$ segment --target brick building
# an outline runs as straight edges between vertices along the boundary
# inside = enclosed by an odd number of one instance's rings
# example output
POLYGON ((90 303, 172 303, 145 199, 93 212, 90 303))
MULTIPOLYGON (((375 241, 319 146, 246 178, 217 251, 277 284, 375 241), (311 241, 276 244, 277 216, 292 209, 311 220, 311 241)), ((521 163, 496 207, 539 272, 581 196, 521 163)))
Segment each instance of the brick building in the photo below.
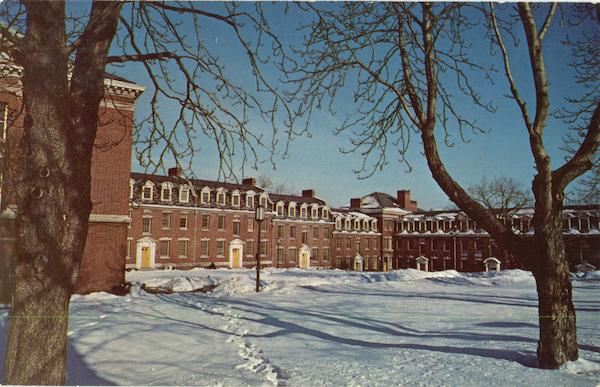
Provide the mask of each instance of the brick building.
MULTIPOLYGON (((256 186, 255 179, 245 179, 239 184, 181 178, 177 169, 172 169, 169 176, 148 175, 132 173, 130 184, 130 215, 132 219, 128 234, 127 268, 194 267, 254 267, 257 244, 257 227, 254 217, 255 208, 260 204, 267 209, 260 240, 261 264, 274 267, 335 268, 350 270, 383 270, 406 268, 434 271, 450 269, 461 271, 478 271, 521 267, 515 259, 498 247, 492 239, 461 211, 422 211, 407 190, 399 190, 395 196, 379 192, 351 199, 348 207, 332 209, 311 190, 304 190, 301 196, 272 194, 256 186)), ((564 211, 567 252, 573 266, 583 261, 598 266, 600 257, 600 206, 568 207, 564 211)), ((531 209, 518 211, 509 221, 516 233, 531 233, 531 209)))
MULTIPOLYGON (((101 104, 99 115, 99 125, 92 158, 91 200, 93 204, 86 244, 76 288, 77 292, 84 293, 101 290, 108 290, 123 283, 124 277, 124 267, 123 258, 125 254, 127 225, 129 221, 127 188, 130 176, 131 164, 132 134, 135 103, 138 96, 144 91, 144 87, 121 78, 107 75, 105 82, 105 97, 101 104)), ((13 66, 4 66, 5 75, 0 83, 0 137, 3 150, 0 154, 0 158, 5 166, 17 155, 17 144, 22 135, 24 114, 21 110, 21 70, 13 66)), ((13 220, 16 212, 14 192, 10 188, 14 178, 8 169, 0 168, 4 173, 4 177, 0 172, 0 266, 2 266, 3 284, 9 282, 6 276, 9 272, 13 253, 14 235, 13 220)))

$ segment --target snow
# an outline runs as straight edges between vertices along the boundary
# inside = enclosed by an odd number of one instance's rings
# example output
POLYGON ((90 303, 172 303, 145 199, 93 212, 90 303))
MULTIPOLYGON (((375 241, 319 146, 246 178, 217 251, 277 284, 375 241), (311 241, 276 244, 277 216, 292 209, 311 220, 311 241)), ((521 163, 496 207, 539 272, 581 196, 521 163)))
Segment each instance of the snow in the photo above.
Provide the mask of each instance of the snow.
MULTIPOLYGON (((592 272, 573 279, 581 358, 553 371, 535 369, 538 328, 536 285, 530 272, 515 270, 483 273, 425 272, 412 269, 389 272, 358 273, 335 270, 265 269, 261 272, 262 292, 255 294, 255 270, 215 270, 194 269, 161 271, 133 271, 126 275, 133 284, 130 294, 121 297, 103 293, 72 297, 69 333, 69 384, 274 386, 461 385, 529 385, 536 386, 563 385, 592 386, 600 383, 600 340, 598 284, 583 277, 599 276, 600 272, 592 272), (160 290, 165 293, 149 293, 142 287, 160 290)), ((0 357, 5 347, 8 308, 0 308, 0 357)))

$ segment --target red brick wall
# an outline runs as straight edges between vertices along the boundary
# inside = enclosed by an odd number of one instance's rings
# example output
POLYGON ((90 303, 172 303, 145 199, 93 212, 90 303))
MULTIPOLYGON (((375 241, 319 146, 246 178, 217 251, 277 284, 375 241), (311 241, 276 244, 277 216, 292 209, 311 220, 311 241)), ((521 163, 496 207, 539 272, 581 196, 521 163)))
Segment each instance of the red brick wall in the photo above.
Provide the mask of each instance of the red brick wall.
MULTIPOLYGON (((110 100, 111 104, 103 103, 99 113, 99 126, 92 156, 91 185, 92 214, 127 216, 128 212, 128 198, 132 140, 133 98, 120 95, 107 94, 106 100, 110 100), (119 109, 114 108, 113 102, 119 105, 119 109)), ((124 276, 124 260, 126 244, 126 223, 104 223, 90 222, 87 240, 80 268, 76 291, 82 293, 93 291, 109 290, 121 284, 124 276)), ((23 133, 23 117, 16 114, 21 111, 21 100, 14 92, 14 82, 18 82, 18 78, 4 78, 3 83, 4 88, 0 92, 0 102, 7 102, 9 106, 9 122, 7 134, 8 155, 11 159, 17 155, 17 145, 23 133)), ((2 208, 15 203, 14 191, 10 191, 12 175, 10 170, 5 176, 2 192, 2 208)))

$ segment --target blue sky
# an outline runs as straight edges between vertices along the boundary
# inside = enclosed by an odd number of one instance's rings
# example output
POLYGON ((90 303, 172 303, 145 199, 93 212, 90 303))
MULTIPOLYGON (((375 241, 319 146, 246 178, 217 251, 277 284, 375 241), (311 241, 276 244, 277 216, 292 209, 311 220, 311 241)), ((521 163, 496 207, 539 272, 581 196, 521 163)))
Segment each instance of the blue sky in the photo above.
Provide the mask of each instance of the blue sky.
MULTIPOLYGON (((262 174, 269 175, 277 182, 284 183, 295 193, 308 188, 316 189, 317 195, 335 206, 346 205, 350 198, 364 195, 374 191, 386 192, 394 195, 397 189, 409 189, 421 208, 443 208, 451 204, 431 177, 417 137, 413 136, 408 158, 413 168, 410 173, 398 162, 393 149, 388 149, 390 163, 367 179, 359 180, 353 170, 360 167, 363 158, 358 154, 341 154, 338 149, 349 145, 347 134, 335 136, 332 131, 345 119, 345 113, 355 111, 351 93, 339 93, 334 102, 336 116, 324 111, 316 114, 309 125, 311 137, 296 138, 291 145, 288 159, 277 159, 277 169, 273 170, 269 164, 261 164, 258 171, 247 170, 244 177, 262 174)), ((511 176, 528 188, 535 171, 526 133, 516 104, 504 96, 508 91, 506 81, 498 75, 494 85, 480 84, 482 95, 492 100, 497 107, 496 114, 484 113, 471 107, 467 101, 462 102, 464 110, 474 119, 490 129, 486 134, 468 135, 469 143, 463 143, 455 136, 455 146, 449 149, 440 143, 440 151, 450 173, 465 187, 475 184, 485 177, 511 176)), ((564 95, 570 95, 576 86, 572 80, 572 73, 565 60, 567 51, 559 44, 567 29, 559 27, 557 18, 544 43, 544 51, 551 84, 552 110, 560 108, 564 95)), ((252 77, 240 47, 226 27, 218 23, 207 21, 204 42, 221 59, 231 79, 242 85, 252 86, 252 77)), ((283 14, 281 4, 264 3, 273 30, 285 44, 300 45, 302 37, 297 28, 307 17, 290 6, 291 13, 283 14)), ((518 82, 524 85, 521 90, 531 110, 535 103, 530 76, 529 62, 524 45, 523 36, 519 36, 522 44, 512 52, 512 67, 518 82)), ((210 179, 218 177, 215 147, 208 143, 193 161, 195 176, 210 179)), ((545 142, 556 166, 564 156, 558 149, 561 144, 564 124, 551 119, 545 133, 545 142)), ((134 64, 115 72, 142 84, 149 82, 134 64)), ((495 61, 497 68, 501 66, 500 57, 489 58, 488 46, 481 46, 479 60, 495 61)), ((147 114, 149 92, 138 99, 137 108, 139 114, 147 114)), ((265 122, 257 120, 249 125, 257 131, 265 130, 265 122)), ((133 158, 133 170, 143 170, 133 158)), ((475 48, 484 40, 474 36, 475 48)), ((221 4, 206 5, 217 10, 221 4)), ((170 115, 169 109, 165 107, 163 114, 170 115)), ((271 80, 278 75, 273 73, 271 80)))

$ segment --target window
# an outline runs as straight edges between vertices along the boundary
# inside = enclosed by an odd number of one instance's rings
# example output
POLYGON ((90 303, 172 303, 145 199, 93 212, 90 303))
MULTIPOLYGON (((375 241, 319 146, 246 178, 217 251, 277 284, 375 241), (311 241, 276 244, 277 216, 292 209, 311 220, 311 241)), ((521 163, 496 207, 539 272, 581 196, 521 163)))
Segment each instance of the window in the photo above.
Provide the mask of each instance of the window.
POLYGON ((377 249, 378 242, 377 238, 373 238, 373 249, 377 249))
POLYGON ((201 193, 201 204, 208 204, 210 201, 210 192, 207 190, 203 190, 201 193))
POLYGON ((317 226, 313 226, 312 229, 312 235, 313 239, 318 239, 319 237, 319 227, 317 226))
POLYGON ((330 234, 330 230, 329 226, 325 226, 323 230, 323 238, 327 240, 329 239, 330 234))
POLYGON ((316 260, 314 261, 318 260, 318 250, 319 252, 318 248, 313 248, 311 252, 311 260, 316 260))
POLYGON ((240 231, 240 222, 238 221, 234 221, 233 224, 233 235, 238 235, 239 237, 240 231))
POLYGON ((143 233, 145 234, 149 234, 151 233, 152 225, 152 218, 146 217, 144 217, 143 220, 143 233))
POLYGON ((297 254, 297 249, 294 247, 290 248, 289 249, 289 258, 290 262, 296 262, 297 254))
POLYGON ((260 224, 260 228, 261 232, 267 232, 268 222, 265 221, 261 221, 260 224))
POLYGON ((335 226, 336 230, 338 230, 342 228, 341 218, 337 218, 335 222, 335 226))
POLYGON ((267 241, 261 241, 260 244, 260 255, 266 255, 267 251, 267 241))
POLYGON ((263 196, 260 199, 260 206, 261 206, 265 208, 267 208, 267 197, 263 196))
POLYGON ((318 209, 315 205, 315 207, 312 207, 311 214, 311 218, 313 219, 317 219, 318 217, 318 209))
POLYGON ((296 215, 296 208, 295 203, 290 203, 288 209, 288 216, 291 217, 295 217, 296 215))
POLYGON ((307 244, 307 232, 308 231, 304 230, 303 229, 301 239, 303 244, 307 244))
POLYGON ((132 228, 133 218, 133 210, 129 210, 129 217, 128 228, 132 228))
POLYGON ((341 249, 341 239, 340 237, 336 237, 335 239, 336 249, 341 249))
POLYGON ((277 259, 280 263, 284 262, 284 249, 280 247, 280 248, 277 249, 277 259))
POLYGON ((179 223, 180 229, 187 229, 188 221, 188 214, 180 214, 180 225, 179 223))
POLYGON ((188 186, 180 186, 179 191, 179 202, 184 203, 190 202, 189 201, 189 195, 190 191, 188 186))
POLYGON ((290 232, 290 237, 291 239, 295 239, 296 235, 296 226, 292 225, 291 224, 289 228, 290 232))
POLYGON ((307 216, 307 209, 304 205, 303 207, 302 205, 300 213, 301 218, 306 218, 307 216))
POLYGON ((358 252, 360 251, 360 238, 357 238, 355 241, 355 251, 358 252))
POLYGON ((162 257, 166 257, 168 258, 170 254, 170 240, 161 240, 160 243, 160 256, 162 257))
POLYGON ((329 210, 327 208, 323 208, 322 211, 322 216, 324 219, 328 219, 329 217, 329 210))
POLYGON ((369 248, 369 240, 367 237, 365 240, 365 249, 368 250, 369 248))
POLYGON ((329 261, 329 250, 328 248, 324 248, 322 251, 322 260, 325 262, 329 261))
POLYGON ((202 230, 208 230, 209 228, 210 219, 210 215, 206 214, 203 214, 202 217, 201 221, 202 225, 202 230))
POLYGON ((239 193, 235 192, 233 193, 232 194, 231 200, 232 202, 232 206, 239 207, 240 203, 240 198, 239 193))
POLYGON ((225 205, 225 193, 223 192, 217 192, 217 204, 220 205, 225 205))
POLYGON ((165 229, 170 229, 171 225, 171 213, 169 212, 163 212, 162 215, 162 228, 165 229))
POLYGON ((148 185, 146 185, 143 187, 142 194, 142 200, 152 200, 153 194, 153 190, 152 186, 148 185))
POLYGON ((188 240, 179 240, 179 257, 183 257, 187 258, 188 254, 188 240))
POLYGON ((161 187, 161 200, 164 201, 171 201, 171 186, 168 184, 163 184, 161 187))
POLYGON ((254 230, 254 218, 250 217, 247 217, 247 231, 249 232, 253 232, 254 230))
POLYGON ((350 249, 351 247, 351 239, 352 238, 348 237, 346 239, 346 249, 350 249))
POLYGON ((246 246, 247 254, 249 255, 253 255, 256 253, 254 249, 254 241, 252 240, 248 240, 250 241, 246 241, 246 246))
POLYGON ((277 206, 277 215, 279 216, 283 216, 284 214, 284 207, 283 203, 278 203, 277 206))
POLYGON ((209 254, 209 240, 202 240, 201 243, 201 255, 207 257, 209 254))
POLYGON ((345 228, 346 230, 350 230, 351 228, 351 222, 349 218, 345 220, 345 228))
POLYGON ((217 256, 224 256, 224 246, 225 242, 222 240, 218 240, 217 243, 217 256))
POLYGON ((284 226, 282 225, 278 225, 277 228, 277 238, 283 238, 284 228, 284 226))
POLYGON ((249 193, 247 193, 246 196, 246 207, 250 208, 254 208, 254 195, 249 193))
MULTIPOLYGON (((133 179, 130 179, 129 192, 129 199, 133 199, 134 187, 135 183, 133 179)), ((1 123, 0 125, 0 131, 1 129, 1 123)))
POLYGON ((218 218, 218 230, 222 231, 225 230, 225 216, 223 215, 219 215, 218 218))
POLYGON ((355 220, 354 223, 354 230, 360 230, 360 222, 359 220, 355 220))

